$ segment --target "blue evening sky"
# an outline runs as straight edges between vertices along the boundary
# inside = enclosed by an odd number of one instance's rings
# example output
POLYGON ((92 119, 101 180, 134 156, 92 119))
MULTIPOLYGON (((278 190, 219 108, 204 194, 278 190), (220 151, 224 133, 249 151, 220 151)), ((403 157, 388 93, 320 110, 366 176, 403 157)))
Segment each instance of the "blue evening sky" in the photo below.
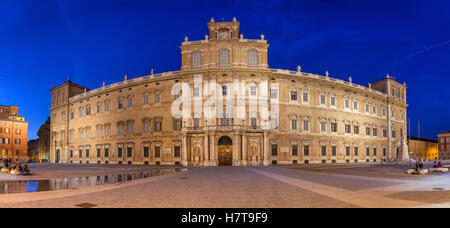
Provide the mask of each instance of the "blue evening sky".
POLYGON ((180 55, 179 46, 186 35, 191 40, 201 40, 208 33, 206 25, 212 16, 217 21, 229 21, 235 16, 241 23, 241 32, 248 38, 259 38, 260 34, 264 34, 269 43, 269 67, 296 70, 297 65, 301 65, 304 72, 323 74, 328 69, 330 76, 346 80, 352 75, 353 82, 364 85, 381 79, 388 73, 401 82, 407 83, 408 116, 411 120, 411 134, 417 136, 417 123, 420 119, 421 137, 435 139, 437 133, 450 130, 450 2, 428 0, 362 1, 312 0, 302 1, 173 1, 114 0, 3 0, 0 5, 0 105, 20 105, 19 112, 30 122, 29 139, 37 138, 37 131, 49 115, 50 99, 50 88, 65 82, 68 76, 76 83, 92 89, 100 87, 103 81, 109 84, 123 80, 125 73, 131 78, 149 74, 152 67, 156 73, 180 69, 180 55))

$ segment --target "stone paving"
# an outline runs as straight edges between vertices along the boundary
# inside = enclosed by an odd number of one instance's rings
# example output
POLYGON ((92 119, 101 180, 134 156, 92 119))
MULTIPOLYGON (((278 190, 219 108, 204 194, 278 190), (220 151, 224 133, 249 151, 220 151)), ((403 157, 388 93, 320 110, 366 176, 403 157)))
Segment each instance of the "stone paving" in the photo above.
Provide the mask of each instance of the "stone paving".
MULTIPOLYGON (((322 169, 318 166, 299 167, 285 166, 255 167, 189 167, 188 171, 136 180, 130 182, 86 187, 78 189, 62 190, 47 192, 28 193, 0 195, 0 207, 78 207, 82 206, 93 207, 155 207, 160 208, 173 207, 218 208, 216 207, 244 208, 263 207, 261 208, 321 207, 450 207, 450 174, 435 174, 417 177, 403 176, 403 166, 362 165, 350 167, 334 167, 330 166, 322 169)), ((94 166, 87 171, 88 166, 84 167, 76 166, 57 166, 59 175, 63 175, 65 169, 71 171, 79 170, 77 174, 90 173, 94 170, 105 172, 124 169, 141 169, 145 167, 124 167, 94 166)), ((44 178, 45 170, 52 170, 52 164, 40 171, 44 178)))

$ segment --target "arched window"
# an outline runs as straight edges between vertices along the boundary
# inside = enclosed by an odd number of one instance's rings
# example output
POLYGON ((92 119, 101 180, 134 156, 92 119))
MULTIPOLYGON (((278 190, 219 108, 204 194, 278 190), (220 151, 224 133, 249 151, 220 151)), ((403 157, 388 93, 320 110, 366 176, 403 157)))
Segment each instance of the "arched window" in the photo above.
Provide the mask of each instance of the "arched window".
POLYGON ((230 66, 230 51, 228 50, 220 50, 219 53, 219 66, 224 67, 230 66))
POLYGON ((201 54, 202 53, 197 51, 197 52, 192 53, 191 60, 191 65, 192 69, 201 69, 202 59, 201 54))
POLYGON ((249 50, 247 55, 248 65, 249 68, 254 68, 258 66, 258 52, 254 50, 249 50))

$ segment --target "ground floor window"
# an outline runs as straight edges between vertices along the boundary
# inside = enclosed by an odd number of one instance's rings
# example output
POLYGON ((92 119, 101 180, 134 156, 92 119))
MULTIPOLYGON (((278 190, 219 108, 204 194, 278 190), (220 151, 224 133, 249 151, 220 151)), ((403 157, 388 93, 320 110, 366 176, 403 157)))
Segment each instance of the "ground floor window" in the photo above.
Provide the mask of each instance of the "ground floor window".
POLYGON ((144 155, 142 155, 146 158, 150 157, 149 156, 149 147, 144 147, 144 155))
POLYGON ((310 146, 306 145, 304 147, 304 156, 309 156, 309 147, 310 146))
POLYGON ((271 149, 272 153, 272 156, 277 156, 278 154, 278 145, 276 144, 272 144, 272 151, 271 149))
POLYGON ((105 148, 105 158, 109 157, 109 149, 107 148, 105 148))
POLYGON ((181 157, 181 150, 180 146, 175 146, 174 149, 174 157, 181 157))
POLYGON ((293 156, 297 156, 298 154, 298 146, 297 145, 293 145, 292 148, 292 154, 293 156))
POLYGON ((130 158, 132 157, 132 149, 133 148, 129 147, 127 149, 127 157, 130 158))
POLYGON ((155 148, 155 158, 160 158, 160 148, 161 147, 157 146, 155 148))
POLYGON ((118 148, 118 157, 121 158, 122 156, 122 152, 123 154, 122 148, 118 148))

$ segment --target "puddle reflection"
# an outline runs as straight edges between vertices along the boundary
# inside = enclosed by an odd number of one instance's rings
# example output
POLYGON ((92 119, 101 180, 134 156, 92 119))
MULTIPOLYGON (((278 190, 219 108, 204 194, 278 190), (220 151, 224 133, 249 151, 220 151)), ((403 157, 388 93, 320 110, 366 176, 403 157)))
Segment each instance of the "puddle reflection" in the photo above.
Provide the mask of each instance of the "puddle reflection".
POLYGON ((7 181, 0 181, 0 194, 22 193, 33 192, 49 191, 69 189, 75 189, 87 186, 110 184, 124 182, 156 176, 170 174, 181 171, 179 168, 167 168, 169 169, 153 170, 129 173, 105 175, 93 176, 70 178, 54 178, 42 180, 7 181))

